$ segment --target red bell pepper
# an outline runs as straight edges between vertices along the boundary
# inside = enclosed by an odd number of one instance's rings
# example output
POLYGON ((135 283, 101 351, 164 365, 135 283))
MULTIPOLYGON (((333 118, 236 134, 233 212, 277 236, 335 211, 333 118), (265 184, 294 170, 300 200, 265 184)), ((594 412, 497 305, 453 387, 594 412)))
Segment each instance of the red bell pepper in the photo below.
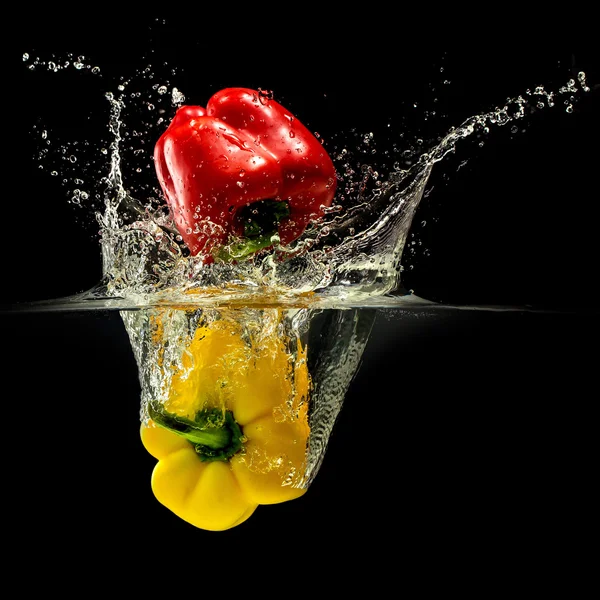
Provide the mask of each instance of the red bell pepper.
POLYGON ((332 160, 318 139, 286 109, 263 92, 240 88, 227 88, 212 96, 206 107, 186 106, 179 108, 168 128, 157 142, 154 155, 158 179, 171 210, 176 226, 191 254, 205 256, 210 261, 224 245, 237 241, 235 257, 241 257, 273 244, 277 239, 272 236, 277 233, 281 244, 287 244, 299 237, 310 222, 324 215, 324 208, 331 205, 336 189, 336 174, 332 160))

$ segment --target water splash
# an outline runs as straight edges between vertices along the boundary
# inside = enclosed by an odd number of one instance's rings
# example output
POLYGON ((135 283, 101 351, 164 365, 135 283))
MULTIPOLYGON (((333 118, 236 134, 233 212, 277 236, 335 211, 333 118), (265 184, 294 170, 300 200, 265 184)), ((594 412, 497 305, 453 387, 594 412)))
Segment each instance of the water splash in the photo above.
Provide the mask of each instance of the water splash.
MULTIPOLYGON (((97 215, 101 226, 104 266, 104 280, 99 290, 108 297, 128 299, 135 304, 203 301, 208 290, 211 302, 238 300, 245 303, 264 302, 267 298, 312 295, 330 304, 359 304, 375 297, 389 295, 399 288, 402 256, 415 212, 424 194, 432 169, 450 153, 455 153, 459 142, 473 136, 489 135, 491 128, 515 124, 537 110, 554 107, 560 98, 571 106, 577 93, 588 90, 583 72, 576 81, 571 79, 555 93, 537 85, 489 111, 471 117, 452 129, 426 152, 416 153, 423 140, 410 152, 402 151, 403 161, 413 165, 402 169, 398 160, 389 173, 382 175, 371 165, 363 163, 356 167, 352 161, 358 152, 363 154, 375 145, 373 133, 363 134, 361 146, 353 151, 346 148, 334 153, 333 160, 339 165, 341 196, 318 223, 308 228, 300 238, 288 246, 276 248, 274 252, 260 252, 242 263, 205 265, 202 256, 192 257, 187 255, 171 218, 155 198, 144 201, 135 198, 124 189, 120 157, 122 114, 126 104, 123 96, 107 95, 111 108, 111 169, 108 178, 104 213, 97 215)), ((173 103, 183 101, 182 93, 173 87, 173 103)))
MULTIPOLYGON (((511 133, 519 130, 518 123, 536 111, 562 106, 569 111, 580 94, 590 91, 583 71, 555 91, 539 86, 528 89, 491 110, 468 118, 429 146, 421 137, 403 146, 395 143, 392 168, 376 167, 377 137, 371 132, 355 132, 353 143, 331 152, 338 174, 338 195, 322 219, 288 247, 277 247, 274 252, 258 252, 243 263, 204 265, 202 256, 189 257, 158 189, 150 147, 175 111, 187 98, 168 78, 156 76, 152 65, 147 65, 133 77, 120 79, 116 90, 104 93, 109 107, 108 128, 110 139, 100 147, 76 140, 58 147, 62 162, 51 171, 69 186, 69 202, 94 213, 99 228, 104 276, 98 286, 76 300, 134 307, 173 302, 251 302, 304 301, 307 297, 333 305, 361 305, 392 297, 401 287, 402 260, 415 212, 422 198, 432 190, 427 188, 432 169, 449 154, 457 153, 457 145, 468 138, 484 139, 493 128, 511 125, 511 133), (79 171, 97 169, 99 164, 106 170, 92 182, 79 171), (85 153, 91 150, 96 153, 86 160, 85 153), (150 182, 142 183, 146 173, 150 182)), ((102 79, 102 71, 83 56, 70 55, 62 59, 41 60, 25 53, 23 59, 28 69, 55 72, 71 68, 102 79)), ((39 127, 43 147, 38 157, 41 166, 51 158, 49 128, 39 127)), ((265 99, 274 96, 273 92, 260 90, 265 99)))

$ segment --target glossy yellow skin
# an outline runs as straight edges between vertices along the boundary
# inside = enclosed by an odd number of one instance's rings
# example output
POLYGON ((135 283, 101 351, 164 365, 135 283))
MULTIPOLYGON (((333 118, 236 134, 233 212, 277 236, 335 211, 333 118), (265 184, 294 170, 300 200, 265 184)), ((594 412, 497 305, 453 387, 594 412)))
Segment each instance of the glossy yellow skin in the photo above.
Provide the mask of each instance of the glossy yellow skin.
POLYGON ((141 425, 141 436, 144 447, 159 461, 152 474, 152 489, 157 499, 179 517, 199 528, 216 531, 228 529, 240 524, 253 514, 258 505, 279 503, 296 498, 305 493, 304 480, 306 451, 309 432, 307 410, 310 381, 304 353, 301 347, 293 357, 277 334, 276 323, 278 316, 271 315, 275 322, 257 328, 257 333, 243 340, 242 330, 233 313, 224 313, 221 319, 198 328, 183 360, 184 369, 174 374, 168 402, 164 404, 167 411, 193 419, 196 412, 204 408, 220 407, 231 412, 243 431, 244 441, 242 450, 226 461, 203 462, 189 441, 150 421, 141 425))

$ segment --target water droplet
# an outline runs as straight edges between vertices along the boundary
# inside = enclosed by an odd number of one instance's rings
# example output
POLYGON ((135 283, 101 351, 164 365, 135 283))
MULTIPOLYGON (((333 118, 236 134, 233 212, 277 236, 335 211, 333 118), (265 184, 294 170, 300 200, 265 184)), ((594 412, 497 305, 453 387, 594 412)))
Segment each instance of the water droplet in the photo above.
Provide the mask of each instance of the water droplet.
POLYGON ((45 130, 43 130, 41 134, 42 139, 47 139, 47 131, 45 130))
POLYGON ((585 72, 582 71, 578 73, 577 77, 580 84, 584 92, 589 92, 590 90, 589 86, 587 86, 586 80, 586 76, 585 72))
POLYGON ((261 104, 265 105, 269 102, 268 101, 273 99, 273 92, 269 90, 264 90, 260 88, 258 88, 258 99, 261 104))
POLYGON ((28 60, 29 60, 29 55, 28 53, 24 53, 23 56, 23 60, 24 62, 28 60))
POLYGON ((72 154, 69 158, 69 160, 71 163, 75 163, 77 160, 77 158, 73 155, 72 154))
POLYGON ((289 130, 289 137, 291 138, 295 138, 295 132, 293 130, 289 130))
POLYGON ((246 172, 244 169, 240 169, 239 174, 240 177, 244 177, 246 172))
POLYGON ((51 172, 51 176, 58 176, 58 172, 54 170, 54 171, 51 172))
POLYGON ((97 66, 96 66, 92 68, 91 72, 95 75, 100 73, 100 68, 97 66))
POLYGON ((239 188, 243 188, 245 185, 245 183, 241 181, 237 181, 236 184, 239 188))
POLYGON ((172 91, 172 102, 175 106, 176 105, 182 104, 185 100, 185 98, 184 94, 179 91, 175 86, 172 91))

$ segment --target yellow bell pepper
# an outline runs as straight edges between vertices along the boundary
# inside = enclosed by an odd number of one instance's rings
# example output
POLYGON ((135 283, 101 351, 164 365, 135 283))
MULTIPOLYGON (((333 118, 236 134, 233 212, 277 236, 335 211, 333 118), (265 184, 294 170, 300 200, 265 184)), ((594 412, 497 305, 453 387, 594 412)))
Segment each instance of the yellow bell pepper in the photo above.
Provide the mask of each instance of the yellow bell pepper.
POLYGON ((278 309, 266 309, 262 316, 267 322, 243 327, 235 310, 222 311, 218 319, 198 327, 182 359, 182 366, 173 374, 167 401, 150 403, 148 409, 149 418, 142 423, 141 436, 144 446, 158 461, 152 476, 152 489, 158 501, 184 520, 199 528, 216 531, 229 529, 245 521, 259 505, 278 503, 294 499, 305 493, 304 477, 308 438, 308 400, 310 384, 305 352, 298 339, 293 352, 281 339, 278 326, 282 315, 278 309))

